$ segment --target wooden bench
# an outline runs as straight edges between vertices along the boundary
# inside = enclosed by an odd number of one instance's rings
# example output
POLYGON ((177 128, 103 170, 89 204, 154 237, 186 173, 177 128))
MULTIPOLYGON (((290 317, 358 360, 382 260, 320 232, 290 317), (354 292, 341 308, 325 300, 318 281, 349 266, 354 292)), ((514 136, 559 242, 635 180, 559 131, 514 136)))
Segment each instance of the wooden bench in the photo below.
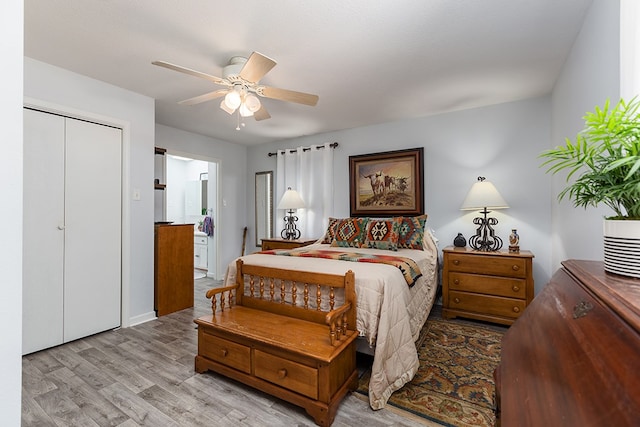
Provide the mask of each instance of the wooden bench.
POLYGON ((329 426, 334 420, 339 404, 348 391, 355 389, 357 385, 356 354, 356 301, 354 272, 348 271, 344 276, 318 273, 301 272, 244 264, 242 260, 237 260, 236 285, 208 290, 206 296, 212 300, 212 314, 194 320, 198 325, 198 353, 195 359, 195 371, 200 373, 210 370, 234 379, 301 407, 321 426, 329 426), (335 291, 344 288, 344 302, 340 305, 335 291))

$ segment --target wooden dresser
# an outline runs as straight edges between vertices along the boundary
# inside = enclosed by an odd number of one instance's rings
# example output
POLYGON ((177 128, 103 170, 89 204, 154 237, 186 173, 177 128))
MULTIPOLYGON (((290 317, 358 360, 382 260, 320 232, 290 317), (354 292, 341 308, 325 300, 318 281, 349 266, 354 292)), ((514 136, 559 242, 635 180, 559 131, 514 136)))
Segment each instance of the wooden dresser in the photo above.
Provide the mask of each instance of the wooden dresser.
POLYGON ((154 306, 157 316, 161 316, 193 306, 194 302, 194 224, 179 224, 175 225, 155 224, 154 291, 154 306))
POLYGON ((525 312, 506 333, 502 341, 501 362, 495 372, 497 401, 501 426, 638 426, 640 422, 640 280, 606 273, 601 262, 569 260, 565 262, 525 312))
POLYGON ((262 250, 287 249, 295 249, 295 248, 307 246, 316 242, 319 239, 308 239, 304 238, 295 240, 288 240, 280 238, 272 238, 266 239, 266 238, 261 240, 262 244, 262 250))
POLYGON ((532 264, 533 254, 528 251, 513 253, 503 251, 491 252, 481 252, 466 248, 448 247, 443 250, 443 318, 464 317, 510 325, 518 318, 534 298, 534 283, 532 273, 532 264))

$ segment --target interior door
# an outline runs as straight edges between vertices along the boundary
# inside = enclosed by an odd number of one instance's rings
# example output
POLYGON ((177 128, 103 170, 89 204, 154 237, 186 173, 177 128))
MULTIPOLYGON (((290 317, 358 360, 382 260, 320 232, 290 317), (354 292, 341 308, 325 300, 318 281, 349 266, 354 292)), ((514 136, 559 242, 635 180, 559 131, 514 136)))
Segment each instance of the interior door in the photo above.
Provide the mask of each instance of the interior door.
POLYGON ((65 226, 64 334, 64 342, 120 326, 121 298, 121 161, 122 133, 120 129, 67 118, 66 123, 65 212, 65 226))
POLYGON ((22 342, 24 354, 61 344, 63 340, 63 306, 64 220, 64 117, 26 109, 24 109, 23 191, 23 337, 22 342))

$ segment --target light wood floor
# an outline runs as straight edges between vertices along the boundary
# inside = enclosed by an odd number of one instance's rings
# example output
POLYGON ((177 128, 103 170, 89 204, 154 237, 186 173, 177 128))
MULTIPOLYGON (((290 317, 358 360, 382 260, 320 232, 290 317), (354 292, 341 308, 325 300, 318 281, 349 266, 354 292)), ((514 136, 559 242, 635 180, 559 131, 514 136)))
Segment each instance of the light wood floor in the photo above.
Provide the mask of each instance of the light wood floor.
MULTIPOLYGON (((137 326, 105 332, 70 343, 23 357, 22 426, 181 426, 315 426, 313 420, 301 409, 213 373, 198 374, 194 372, 194 357, 197 351, 197 333, 193 319, 207 313, 211 309, 203 293, 216 284, 210 278, 195 280, 195 304, 193 309, 186 309, 137 326)), ((387 409, 372 411, 366 402, 351 394, 342 402, 333 426, 417 426, 425 424, 399 416, 387 409)))

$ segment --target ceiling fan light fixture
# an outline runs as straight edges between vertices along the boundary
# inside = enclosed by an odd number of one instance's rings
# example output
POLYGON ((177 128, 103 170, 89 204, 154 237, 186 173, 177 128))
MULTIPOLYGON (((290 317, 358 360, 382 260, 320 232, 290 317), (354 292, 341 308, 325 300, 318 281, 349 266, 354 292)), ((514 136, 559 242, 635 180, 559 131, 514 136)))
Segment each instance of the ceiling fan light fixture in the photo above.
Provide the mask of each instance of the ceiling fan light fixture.
POLYGON ((246 95, 244 102, 244 104, 248 110, 254 113, 260 109, 261 107, 261 103, 259 99, 254 95, 250 93, 246 95))
POLYGON ((224 102, 227 107, 232 110, 236 109, 240 106, 242 101, 241 96, 239 92, 235 90, 231 90, 230 92, 225 95, 224 102))
POLYGON ((234 107, 233 109, 228 107, 224 99, 223 99, 220 104, 220 108, 229 114, 233 114, 236 109, 234 107))
POLYGON ((248 117, 253 116, 253 111, 252 111, 247 107, 246 103, 242 103, 244 104, 241 104, 238 111, 242 117, 248 117))

